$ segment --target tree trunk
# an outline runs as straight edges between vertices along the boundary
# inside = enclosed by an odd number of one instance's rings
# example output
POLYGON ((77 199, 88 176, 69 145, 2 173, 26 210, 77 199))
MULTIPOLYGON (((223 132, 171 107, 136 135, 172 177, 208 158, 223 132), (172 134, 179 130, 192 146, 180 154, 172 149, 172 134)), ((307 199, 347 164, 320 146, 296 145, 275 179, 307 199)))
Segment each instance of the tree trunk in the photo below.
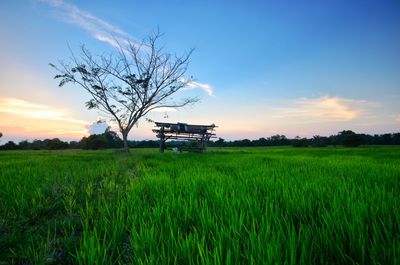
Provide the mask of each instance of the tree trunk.
POLYGON ((124 150, 127 154, 129 152, 128 139, 127 140, 128 134, 127 132, 122 132, 124 146, 124 150))

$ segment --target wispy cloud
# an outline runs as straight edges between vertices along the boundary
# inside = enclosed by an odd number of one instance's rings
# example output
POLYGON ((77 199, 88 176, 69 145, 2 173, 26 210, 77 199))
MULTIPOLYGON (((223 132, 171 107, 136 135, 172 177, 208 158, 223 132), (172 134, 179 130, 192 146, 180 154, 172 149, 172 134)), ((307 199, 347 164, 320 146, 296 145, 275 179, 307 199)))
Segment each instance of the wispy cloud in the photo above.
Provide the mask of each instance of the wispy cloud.
POLYGON ((204 83, 203 83, 192 81, 190 82, 189 82, 186 88, 187 89, 193 89, 198 88, 204 91, 210 96, 214 96, 214 90, 212 86, 208 84, 204 83))
POLYGON ((26 118, 47 120, 60 121, 78 124, 88 124, 88 122, 86 121, 70 118, 63 112, 54 108, 48 106, 32 103, 24 100, 12 98, 0 98, 0 112, 5 113, 21 116, 26 118))
POLYGON ((78 139, 83 136, 88 134, 88 125, 90 122, 72 117, 70 113, 62 109, 53 106, 49 106, 28 101, 16 98, 4 98, 0 97, 0 127, 4 135, 11 139, 14 137, 21 139, 27 139, 61 137, 67 139, 78 139))
POLYGON ((398 115, 395 119, 396 122, 399 123, 400 123, 400 115, 398 115))
MULTIPOLYGON (((62 0, 39 0, 42 2, 46 3, 54 8, 61 13, 61 17, 69 23, 73 24, 86 31, 94 38, 99 41, 107 44, 113 47, 125 49, 129 44, 135 45, 134 38, 118 27, 86 11, 82 10, 78 7, 62 0)), ((192 81, 190 81, 185 89, 194 89, 198 88, 206 92, 209 96, 213 96, 213 87, 209 84, 192 81)))
POLYGON ((275 118, 291 118, 298 121, 305 122, 343 122, 350 121, 355 119, 365 112, 364 106, 369 102, 362 100, 347 99, 336 97, 325 96, 317 98, 301 98, 289 102, 290 106, 285 107, 273 108, 273 114, 275 118))
POLYGON ((157 108, 153 110, 151 111, 153 112, 174 112, 178 110, 176 108, 168 107, 159 107, 161 108, 157 108))
POLYGON ((130 35, 118 27, 109 23, 102 19, 86 11, 82 10, 76 6, 62 0, 39 0, 42 2, 46 3, 56 9, 60 14, 63 19, 69 23, 73 24, 84 30, 88 32, 91 36, 100 41, 108 44, 114 47, 118 46, 118 42, 121 43, 127 43, 127 41, 133 39, 130 35))
POLYGON ((206 83, 202 83, 191 80, 189 80, 185 78, 181 78, 179 81, 183 82, 187 82, 186 86, 182 89, 184 90, 199 89, 200 89, 204 91, 210 96, 214 96, 214 90, 212 86, 206 83))

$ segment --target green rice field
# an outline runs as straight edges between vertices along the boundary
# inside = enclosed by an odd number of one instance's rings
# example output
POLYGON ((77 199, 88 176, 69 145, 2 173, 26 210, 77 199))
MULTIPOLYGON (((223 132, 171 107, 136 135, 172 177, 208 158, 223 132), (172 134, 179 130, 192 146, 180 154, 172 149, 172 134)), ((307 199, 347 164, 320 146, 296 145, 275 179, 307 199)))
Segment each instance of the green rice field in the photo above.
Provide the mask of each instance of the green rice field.
POLYGON ((276 148, 231 148, 211 149, 204 153, 160 154, 154 149, 134 149, 127 155, 116 150, 94 151, 0 151, 0 264, 261 264, 400 264, 400 147, 324 148, 302 148, 280 147, 276 148))

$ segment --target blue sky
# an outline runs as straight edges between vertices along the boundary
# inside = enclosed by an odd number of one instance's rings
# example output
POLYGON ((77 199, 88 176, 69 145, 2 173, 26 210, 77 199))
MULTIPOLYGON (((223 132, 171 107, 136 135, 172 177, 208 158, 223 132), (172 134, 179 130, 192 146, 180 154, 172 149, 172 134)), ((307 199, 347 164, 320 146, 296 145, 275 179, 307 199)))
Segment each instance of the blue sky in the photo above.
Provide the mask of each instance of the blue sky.
MULTIPOLYGON (((400 25, 400 1, 130 1, 59 1, 53 0, 29 1, 1 1, 0 6, 0 33, 1 37, 0 62, 0 127, 5 139, 57 137, 68 139, 81 138, 90 128, 90 124, 102 116, 95 111, 86 110, 83 103, 89 98, 80 87, 68 86, 58 89, 53 70, 47 64, 69 56, 67 42, 75 52, 82 43, 96 54, 112 50, 111 38, 140 40, 158 27, 165 33, 162 43, 168 51, 179 54, 195 47, 188 74, 196 79, 199 88, 181 93, 201 96, 201 102, 192 107, 166 113, 151 113, 150 118, 169 122, 212 123, 219 125, 218 135, 228 139, 266 137, 277 133, 292 136, 330 135, 346 128, 365 133, 400 132, 400 25)), ((130 139, 152 139, 151 125, 142 120, 131 132, 130 139)))

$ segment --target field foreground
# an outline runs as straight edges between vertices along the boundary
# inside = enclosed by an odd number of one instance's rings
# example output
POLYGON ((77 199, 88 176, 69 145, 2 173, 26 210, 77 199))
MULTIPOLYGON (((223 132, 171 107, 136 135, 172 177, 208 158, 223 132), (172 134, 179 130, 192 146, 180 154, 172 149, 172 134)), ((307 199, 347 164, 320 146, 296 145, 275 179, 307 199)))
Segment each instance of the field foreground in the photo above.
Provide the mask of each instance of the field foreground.
POLYGON ((0 264, 303 264, 400 264, 400 147, 371 148, 354 149, 336 148, 250 148, 214 149, 202 154, 159 154, 152 149, 133 150, 129 156, 116 151, 30 151, 0 152, 0 264))

